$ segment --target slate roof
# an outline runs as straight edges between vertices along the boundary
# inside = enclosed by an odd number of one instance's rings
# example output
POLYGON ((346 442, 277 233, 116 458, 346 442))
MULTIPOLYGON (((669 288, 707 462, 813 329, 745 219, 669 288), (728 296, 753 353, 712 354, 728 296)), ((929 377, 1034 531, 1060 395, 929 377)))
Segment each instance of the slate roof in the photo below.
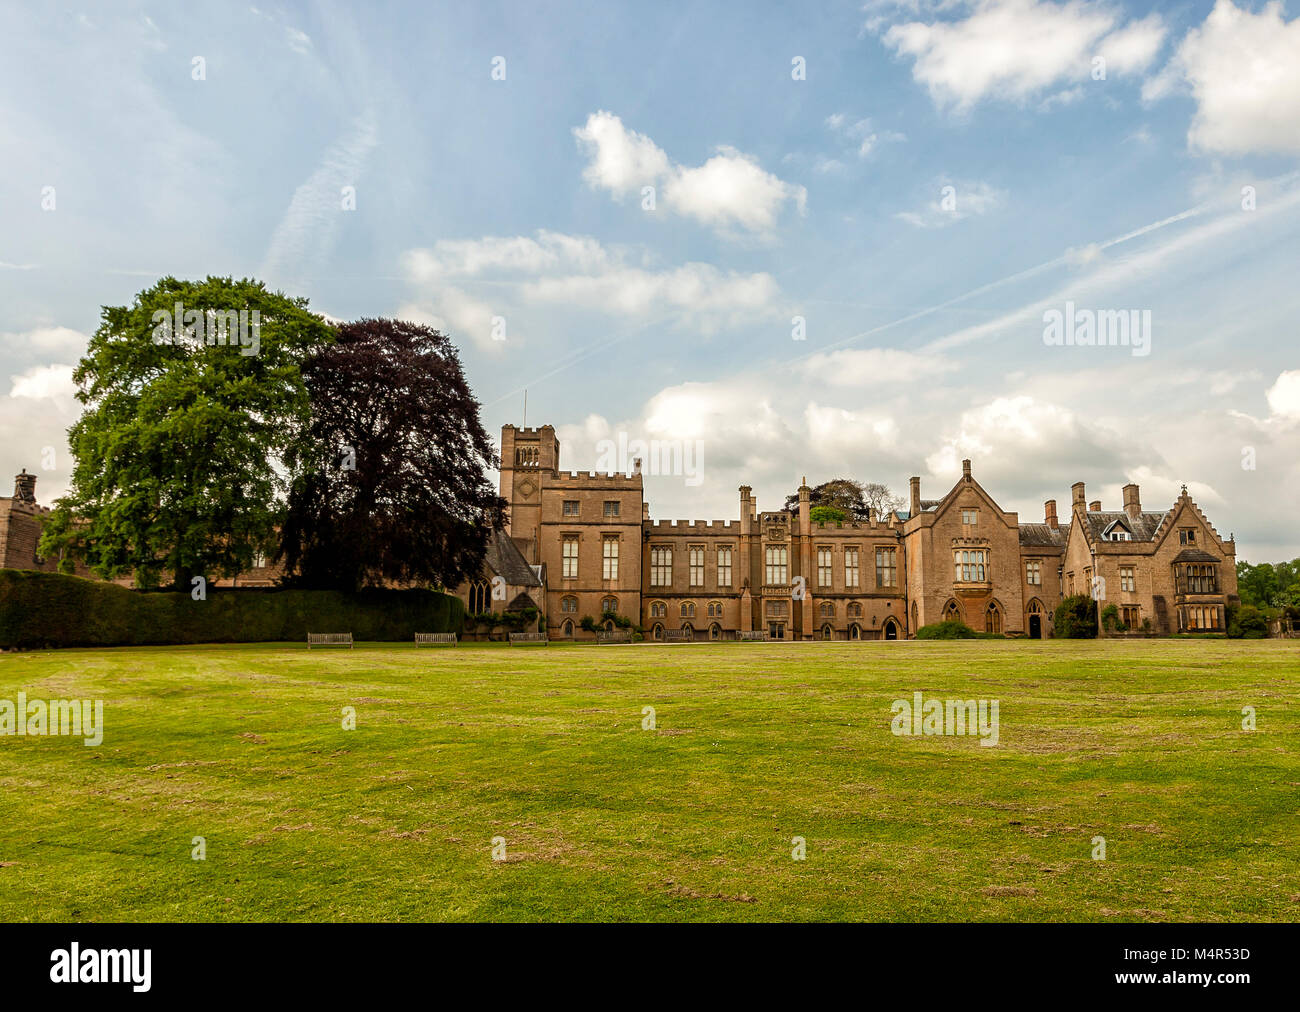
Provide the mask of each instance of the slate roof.
POLYGON ((1174 563, 1217 563, 1223 560, 1199 548, 1186 548, 1177 555, 1174 559, 1174 563))
POLYGON ((485 564, 496 575, 501 575, 509 586, 540 587, 542 582, 512 540, 502 528, 494 530, 489 539, 485 556, 485 564))
POLYGON ((1105 530, 1117 520, 1131 532, 1131 541, 1142 542, 1151 542, 1157 529, 1169 511, 1157 512, 1143 512, 1132 518, 1125 511, 1087 511, 1083 515, 1088 526, 1090 536, 1094 540, 1103 540, 1105 530))
POLYGON ((1037 547, 1064 548, 1066 541, 1068 529, 1059 527, 1055 529, 1044 523, 1019 524, 1019 542, 1022 547, 1037 547))

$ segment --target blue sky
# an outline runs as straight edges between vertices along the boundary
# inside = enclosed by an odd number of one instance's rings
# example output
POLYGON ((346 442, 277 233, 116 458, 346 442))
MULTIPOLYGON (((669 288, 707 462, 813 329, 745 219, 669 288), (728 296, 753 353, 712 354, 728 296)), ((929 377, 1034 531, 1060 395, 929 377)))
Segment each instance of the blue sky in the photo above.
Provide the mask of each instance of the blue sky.
POLYGON ((459 344, 489 430, 526 419, 559 427, 566 468, 592 468, 601 438, 700 440, 703 483, 653 475, 646 492, 655 518, 734 518, 742 482, 771 510, 799 483, 847 475, 903 488, 912 473, 936 497, 957 478, 963 456, 1002 505, 1036 521, 1048 496, 1067 504, 1074 480, 1114 509, 1125 481, 1139 481, 1146 509, 1166 509, 1184 482, 1241 556, 1256 560, 1300 555, 1300 358, 1295 337, 1300 310, 1300 12, 1279 4, 910 0, 902 3, 748 4, 36 5, 8 8, 0 61, 0 430, 11 469, 39 470, 43 502, 63 489, 70 469, 63 433, 77 414, 68 376, 104 304, 121 304, 162 274, 258 276, 337 318, 397 314, 443 326, 459 344), (1069 302, 1081 309, 1150 311, 1150 349, 1046 345, 1043 314, 1069 302), (355 210, 342 209, 343 187, 355 187, 355 210))

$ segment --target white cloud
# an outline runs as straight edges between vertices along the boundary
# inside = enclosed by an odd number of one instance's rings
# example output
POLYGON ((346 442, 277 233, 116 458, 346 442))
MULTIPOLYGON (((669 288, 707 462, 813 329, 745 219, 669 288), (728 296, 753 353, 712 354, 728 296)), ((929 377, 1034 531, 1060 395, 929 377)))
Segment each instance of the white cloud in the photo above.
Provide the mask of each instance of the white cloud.
POLYGON ((876 128, 869 118, 852 119, 843 113, 836 113, 826 117, 825 126, 838 135, 846 142, 856 148, 857 156, 861 159, 865 159, 882 143, 906 141, 906 136, 899 132, 876 128))
POLYGON ((1059 83, 1090 81, 1095 56, 1105 57, 1107 73, 1130 74, 1144 69, 1155 58, 1166 32, 1159 14, 1121 26, 1121 14, 1109 5, 1070 0, 1062 5, 1041 0, 978 0, 967 17, 960 20, 895 23, 883 32, 883 43, 900 55, 914 58, 913 79, 927 87, 936 106, 965 111, 987 96, 1021 103, 1059 83))
POLYGON ((39 353, 41 357, 78 358, 85 354, 89 339, 88 335, 70 328, 59 326, 45 326, 19 333, 6 333, 0 336, 0 340, 6 348, 18 354, 33 352, 39 353))
POLYGON ((971 217, 984 215, 1002 206, 1006 198, 1005 192, 989 184, 978 181, 945 180, 934 183, 934 189, 939 195, 916 211, 898 212, 896 217, 918 228, 941 228, 971 217))
POLYGON ((72 377, 73 367, 69 365, 52 364, 32 368, 23 373, 11 376, 12 385, 9 394, 10 398, 41 400, 48 399, 60 402, 72 402, 77 389, 72 377))
POLYGON ((844 349, 828 352, 816 352, 800 363, 798 370, 805 376, 831 386, 893 388, 895 384, 931 379, 955 369, 956 364, 935 353, 919 354, 903 350, 886 348, 844 349))
POLYGON ((571 307, 627 318, 649 317, 659 313, 704 333, 770 316, 779 310, 780 290, 771 274, 724 271, 709 263, 691 262, 665 268, 654 265, 646 253, 624 247, 606 247, 591 237, 541 231, 534 236, 492 237, 468 240, 440 240, 433 248, 409 250, 402 259, 404 271, 411 282, 430 289, 430 301, 422 311, 426 319, 465 333, 480 341, 491 339, 482 322, 515 306, 571 307), (497 314, 490 312, 485 301, 464 293, 463 284, 489 285, 496 295, 497 314))
POLYGON ((1238 8, 1229 0, 1219 0, 1202 26, 1188 32, 1168 66, 1144 85, 1143 98, 1153 101, 1184 87, 1190 90, 1198 106, 1188 133, 1188 144, 1194 151, 1237 155, 1258 152, 1300 152, 1300 17, 1286 23, 1281 3, 1271 2, 1258 14, 1238 8))
POLYGON ((770 236, 786 206, 793 205, 801 215, 806 207, 806 188, 786 182, 763 169, 753 157, 723 145, 702 166, 690 167, 674 163, 649 137, 626 128, 619 117, 603 110, 590 115, 585 125, 572 131, 588 160, 582 176, 591 188, 608 190, 618 201, 634 194, 639 200, 643 186, 656 186, 656 205, 704 224, 724 236, 770 236))
POLYGON ((1266 393, 1266 397, 1272 414, 1285 419, 1300 420, 1300 370, 1289 370, 1281 373, 1266 393))

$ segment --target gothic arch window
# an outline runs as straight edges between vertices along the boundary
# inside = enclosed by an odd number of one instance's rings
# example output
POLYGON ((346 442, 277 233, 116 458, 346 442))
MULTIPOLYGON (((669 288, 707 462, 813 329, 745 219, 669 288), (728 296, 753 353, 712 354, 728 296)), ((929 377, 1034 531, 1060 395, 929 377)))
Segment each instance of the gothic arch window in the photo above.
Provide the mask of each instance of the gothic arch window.
POLYGON ((696 613, 696 605, 692 602, 684 602, 681 606, 680 612, 682 618, 694 618, 696 613))
POLYGON ((859 602, 850 602, 847 607, 847 614, 849 618, 861 618, 863 613, 862 606, 859 602))
POLYGON ((996 602, 991 602, 986 610, 985 619, 985 632, 996 634, 1001 634, 1003 630, 1003 622, 1002 611, 996 602))
POLYGON ((489 583, 485 581, 476 581, 470 585, 469 594, 469 613, 474 614, 481 614, 490 611, 491 591, 489 583))
POLYGON ((613 632, 615 629, 615 624, 612 619, 606 621, 603 625, 603 629, 607 632, 613 632))
POLYGON ((819 607, 819 613, 822 618, 834 618, 834 603, 829 601, 823 601, 819 607))
POLYGON ((943 610, 942 617, 943 621, 962 621, 962 616, 960 608, 956 601, 950 599, 945 606, 943 610))
POLYGON ((717 622, 710 624, 709 631, 709 636, 711 640, 721 640, 722 636, 721 626, 717 622))
POLYGON ((561 609, 562 613, 576 613, 578 609, 578 600, 576 596, 569 595, 562 598, 561 603, 561 609))
POLYGON ((659 623, 655 623, 652 629, 652 638, 656 640, 662 640, 664 635, 664 629, 663 625, 659 623))
POLYGON ((821 631, 822 639, 828 641, 833 639, 833 629, 830 623, 823 625, 821 631))
POLYGON ((603 599, 601 605, 602 614, 609 614, 616 613, 618 608, 618 600, 614 597, 610 596, 603 599))
POLYGON ((691 623, 687 622, 682 624, 682 632, 685 640, 694 640, 694 630, 691 623))
POLYGON ((707 612, 709 618, 721 618, 723 614, 723 604, 720 602, 711 602, 708 606, 707 612))
POLYGON ((650 616, 653 618, 661 618, 666 616, 666 604, 662 601, 653 601, 650 606, 650 616))
POLYGON ((861 629, 857 623, 853 623, 849 625, 848 638, 853 641, 857 641, 861 639, 861 629))

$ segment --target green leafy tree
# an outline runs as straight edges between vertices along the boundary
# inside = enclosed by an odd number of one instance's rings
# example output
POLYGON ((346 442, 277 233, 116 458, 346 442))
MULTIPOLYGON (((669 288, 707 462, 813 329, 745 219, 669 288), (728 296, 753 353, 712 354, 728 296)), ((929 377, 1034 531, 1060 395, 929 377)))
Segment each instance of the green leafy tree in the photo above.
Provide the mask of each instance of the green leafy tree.
POLYGON ((1075 595, 1064 598, 1055 610, 1053 624, 1055 636, 1063 638, 1095 638, 1097 634, 1098 615, 1096 601, 1085 595, 1075 595))
POLYGON ((75 464, 69 493, 58 501, 45 527, 40 553, 81 558, 94 573, 107 579, 133 573, 138 586, 151 587, 166 573, 176 588, 189 590, 193 575, 228 576, 250 567, 255 554, 273 546, 286 489, 281 464, 287 441, 309 418, 309 398, 299 368, 305 358, 331 341, 331 327, 308 310, 306 300, 269 291, 260 281, 213 277, 194 282, 167 277, 137 295, 132 305, 103 307, 100 324, 73 376, 85 411, 68 433, 75 464))
POLYGON ((833 506, 817 506, 810 509, 810 518, 813 523, 842 523, 849 519, 849 511, 833 506))
MULTIPOLYGON (((815 510, 820 507, 832 508, 845 514, 844 520, 864 522, 871 516, 882 518, 889 512, 903 506, 903 499, 894 495, 887 485, 879 483, 863 483, 847 477, 824 482, 810 489, 810 503, 813 519, 816 520, 815 510)), ((796 513, 798 509, 798 491, 786 497, 784 508, 786 512, 796 513)))

